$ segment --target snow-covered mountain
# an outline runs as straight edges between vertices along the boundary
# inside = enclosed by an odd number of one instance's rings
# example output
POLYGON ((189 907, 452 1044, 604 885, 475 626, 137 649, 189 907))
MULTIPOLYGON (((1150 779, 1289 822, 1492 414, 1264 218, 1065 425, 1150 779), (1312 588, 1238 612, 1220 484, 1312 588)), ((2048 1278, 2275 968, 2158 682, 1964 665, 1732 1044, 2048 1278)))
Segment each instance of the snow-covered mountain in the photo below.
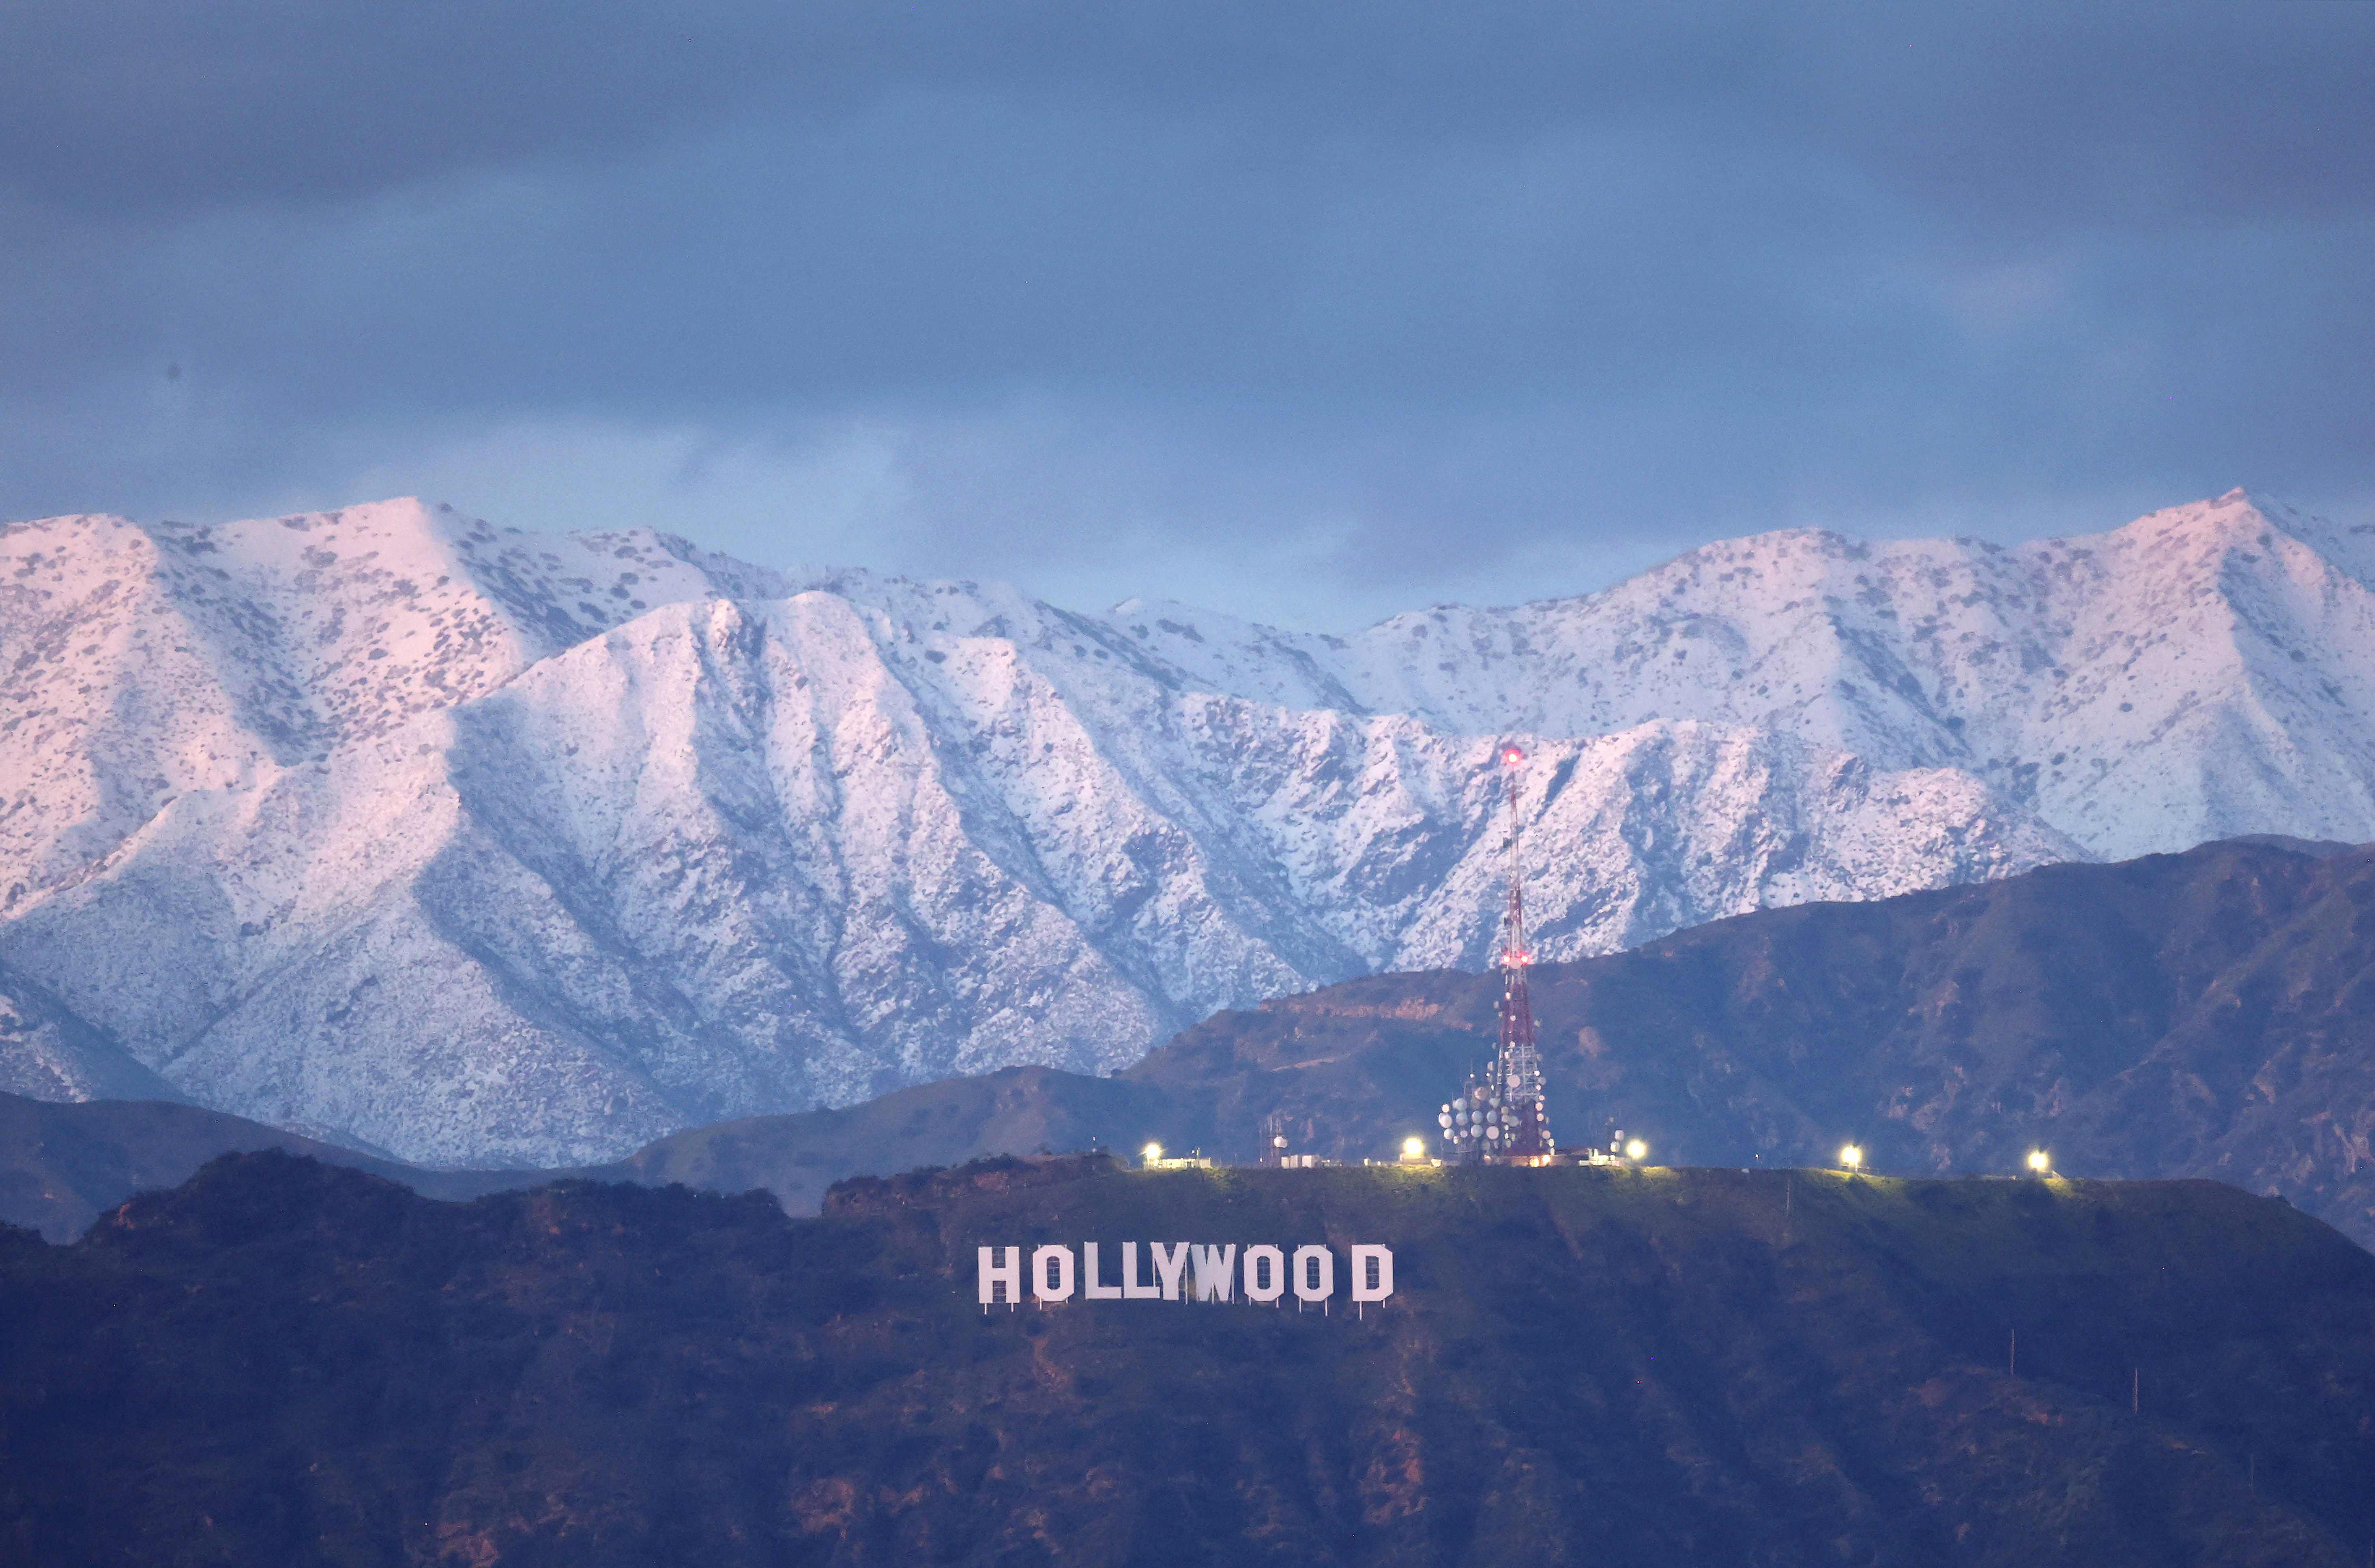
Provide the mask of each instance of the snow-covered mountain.
POLYGON ((2239 492, 2088 538, 2007 549, 1967 541, 1866 545, 1805 530, 1712 546, 1597 595, 1500 610, 1433 608, 1344 638, 1285 633, 1169 605, 1080 616, 1001 587, 757 569, 649 532, 542 538, 406 501, 207 528, 80 516, 12 526, 0 548, 0 1087, 64 1099, 160 1080, 199 1102, 434 1163, 597 1161, 684 1124, 856 1100, 900 1084, 1017 1062, 1115 1067, 1211 1010, 1378 969, 1483 963, 1496 912, 1495 743, 1519 737, 1542 952, 1580 957, 1759 905, 1885 894, 2250 831, 2375 840, 2375 545, 2239 492))

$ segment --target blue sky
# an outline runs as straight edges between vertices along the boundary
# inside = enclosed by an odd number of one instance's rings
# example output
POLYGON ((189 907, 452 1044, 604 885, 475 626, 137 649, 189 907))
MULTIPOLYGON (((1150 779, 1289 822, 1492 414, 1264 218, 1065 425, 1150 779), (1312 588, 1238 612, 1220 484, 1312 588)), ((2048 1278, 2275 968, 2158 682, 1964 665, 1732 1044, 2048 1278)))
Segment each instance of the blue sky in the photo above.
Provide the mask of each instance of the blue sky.
POLYGON ((1158 594, 1309 626, 1341 626, 1441 598, 1501 602, 1590 589, 1705 538, 1812 523, 1873 535, 2079 532, 2241 484, 2341 515, 2375 517, 2375 4, 1880 6, 1249 5, 347 4, 345 0, 37 0, 0 14, 0 516, 102 510, 203 519, 419 492, 529 527, 652 524, 755 559, 1004 578, 1080 607, 1158 594))

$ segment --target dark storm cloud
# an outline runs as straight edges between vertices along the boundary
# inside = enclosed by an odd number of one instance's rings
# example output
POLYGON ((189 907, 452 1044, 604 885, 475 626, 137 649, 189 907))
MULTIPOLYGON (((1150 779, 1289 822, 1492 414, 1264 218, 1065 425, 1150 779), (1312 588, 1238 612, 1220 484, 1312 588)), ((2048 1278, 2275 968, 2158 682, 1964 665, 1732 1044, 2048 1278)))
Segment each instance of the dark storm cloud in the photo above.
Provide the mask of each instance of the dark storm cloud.
POLYGON ((797 120, 824 121, 909 87, 1091 100, 1122 121, 1136 112, 1245 115, 1270 133, 1507 138, 1633 114, 1720 121, 1837 152, 1942 204, 2013 215, 2159 220, 2181 202, 2242 211, 2311 209, 2375 194, 2375 100, 2366 0, 2278 0, 2263 5, 1832 6, 1790 10, 1741 2, 1649 6, 1233 4, 916 5, 835 3, 479 4, 319 0, 82 0, 0 10, 0 173, 49 200, 100 209, 343 196, 456 169, 543 155, 597 155, 759 99, 797 120))
MULTIPOLYGON (((1227 587, 1238 560, 1287 552, 1348 605, 1584 579, 1654 547, 1778 522, 1996 527, 2108 525, 2100 507, 2181 500, 2242 480, 2319 498, 2375 495, 2366 409, 2375 406, 2375 4, 2280 0, 2257 6, 1514 6, 78 5, 0 10, 0 259, 17 284, 0 331, 0 509, 241 505, 454 471, 434 454, 497 429, 558 452, 573 430, 686 430, 744 458, 670 467, 696 533, 731 468, 752 517, 781 472, 883 465, 857 532, 824 541, 893 564, 1048 579, 1104 555, 1128 588, 1131 562, 1227 587)), ((720 522, 727 543, 776 556, 820 551, 720 522)))
POLYGON ((219 202, 329 200, 506 159, 614 150, 784 77, 797 50, 766 7, 506 5, 266 0, 171 5, 147 0, 77 0, 77 4, 14 6, 0 12, 0 174, 19 191, 67 208, 111 213, 198 209, 219 202))

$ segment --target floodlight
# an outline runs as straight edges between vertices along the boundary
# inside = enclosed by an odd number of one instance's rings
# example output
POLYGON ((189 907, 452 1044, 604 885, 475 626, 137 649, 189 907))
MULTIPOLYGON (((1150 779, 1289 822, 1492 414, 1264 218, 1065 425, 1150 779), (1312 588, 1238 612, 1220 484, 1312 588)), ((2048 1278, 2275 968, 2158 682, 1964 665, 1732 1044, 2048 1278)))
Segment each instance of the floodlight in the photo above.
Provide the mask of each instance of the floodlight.
POLYGON ((2031 1150, 2026 1159, 2029 1169, 2041 1174, 2050 1173, 2051 1168, 2050 1157, 2047 1151, 2040 1149, 2031 1150))
POLYGON ((1152 1164, 1161 1160, 1163 1153, 1161 1146, 1156 1143, 1151 1142, 1142 1149, 1142 1158, 1145 1163, 1152 1164))
POLYGON ((1636 1138, 1625 1144, 1625 1152, 1628 1159, 1637 1162, 1645 1157, 1648 1151, 1648 1147, 1645 1141, 1636 1138))
POLYGON ((1864 1152, 1860 1147, 1853 1144, 1848 1144, 1842 1148, 1839 1153, 1839 1162, 1841 1166, 1852 1172, 1860 1168, 1863 1161, 1864 1152))
POLYGON ((1424 1140, 1415 1136, 1405 1139, 1402 1148, 1403 1158, 1414 1160, 1424 1155, 1424 1140))

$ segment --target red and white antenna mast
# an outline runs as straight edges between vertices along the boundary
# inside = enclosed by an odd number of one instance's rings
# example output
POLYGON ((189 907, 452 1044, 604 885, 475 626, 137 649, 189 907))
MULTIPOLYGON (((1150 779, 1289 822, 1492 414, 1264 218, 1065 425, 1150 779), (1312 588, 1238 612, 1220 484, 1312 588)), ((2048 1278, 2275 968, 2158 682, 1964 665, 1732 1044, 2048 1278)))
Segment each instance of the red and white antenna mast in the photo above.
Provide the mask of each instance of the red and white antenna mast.
POLYGON ((1503 1162, 1528 1164, 1547 1161, 1555 1148, 1547 1128, 1544 1090, 1528 983, 1532 956, 1528 948, 1522 892, 1523 878, 1519 819, 1519 776, 1526 756, 1516 745, 1505 745, 1500 753, 1508 814, 1507 850, 1508 881, 1501 964, 1505 988, 1500 1009, 1500 1042, 1493 1076, 1499 1091, 1502 1136, 1494 1153, 1503 1162))
POLYGON ((1497 961, 1504 976, 1498 1051, 1491 1067, 1482 1078, 1471 1078, 1460 1097, 1444 1107, 1438 1120, 1457 1157, 1471 1161, 1529 1165, 1547 1162, 1554 1153, 1554 1141, 1548 1130, 1542 1075, 1527 981, 1532 956, 1528 947, 1522 894, 1523 870, 1519 827, 1519 774, 1526 760, 1521 748, 1507 743, 1498 751, 1507 810, 1507 891, 1497 961))

